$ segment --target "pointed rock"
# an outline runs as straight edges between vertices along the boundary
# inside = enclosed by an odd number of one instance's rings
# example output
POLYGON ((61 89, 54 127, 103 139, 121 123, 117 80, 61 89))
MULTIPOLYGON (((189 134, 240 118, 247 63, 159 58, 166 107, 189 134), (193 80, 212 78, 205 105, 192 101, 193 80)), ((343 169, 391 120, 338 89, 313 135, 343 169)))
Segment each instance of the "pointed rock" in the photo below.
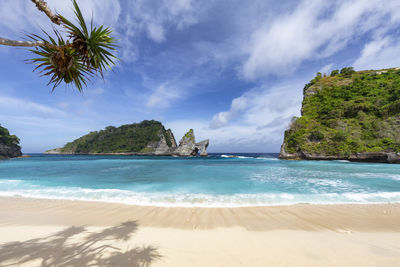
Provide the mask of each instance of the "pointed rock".
POLYGON ((193 129, 190 129, 182 138, 179 143, 179 145, 175 151, 174 152, 175 155, 186 157, 191 156, 197 156, 200 150, 200 156, 204 157, 208 156, 207 149, 207 148, 209 144, 209 139, 205 140, 198 143, 195 142, 195 137, 193 129))
POLYGON ((190 129, 182 138, 179 143, 179 145, 175 151, 173 153, 179 156, 193 156, 197 155, 198 151, 198 149, 196 150, 195 142, 195 138, 193 129, 190 129))

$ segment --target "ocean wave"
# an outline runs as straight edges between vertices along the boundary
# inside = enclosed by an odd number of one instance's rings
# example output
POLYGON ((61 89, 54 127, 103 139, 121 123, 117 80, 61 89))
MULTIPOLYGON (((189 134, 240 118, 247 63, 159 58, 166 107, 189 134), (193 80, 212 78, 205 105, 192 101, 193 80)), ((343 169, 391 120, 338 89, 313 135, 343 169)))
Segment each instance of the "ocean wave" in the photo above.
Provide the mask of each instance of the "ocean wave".
POLYGON ((400 181, 400 174, 381 173, 356 173, 353 175, 359 177, 363 178, 367 178, 382 179, 380 178, 391 179, 396 181, 400 181))
POLYGON ((17 185, 23 182, 24 181, 19 180, 7 179, 5 180, 0 180, 0 186, 1 184, 10 185, 17 185))
POLYGON ((111 167, 103 169, 103 170, 100 171, 105 172, 111 172, 120 171, 133 169, 138 167, 133 165, 129 165, 127 166, 111 167))
POLYGON ((320 179, 310 178, 312 179, 307 179, 307 182, 319 186, 337 187, 341 187, 348 188, 352 185, 342 180, 336 179, 337 180, 329 179, 320 179))
POLYGON ((234 158, 243 159, 254 158, 252 157, 240 156, 236 155, 222 155, 219 157, 226 158, 234 158))
POLYGON ((94 189, 74 187, 49 187, 47 188, 38 188, 7 190, 0 190, 0 196, 7 197, 19 197, 49 199, 56 199, 118 203, 132 205, 174 207, 231 207, 264 206, 289 205, 302 203, 317 204, 360 204, 383 203, 400 203, 400 192, 381 192, 369 193, 365 192, 349 193, 302 194, 280 193, 240 194, 224 195, 195 194, 179 193, 162 193, 136 192, 127 190, 115 189, 94 189))
POLYGON ((269 160, 278 161, 279 159, 280 158, 275 158, 261 157, 257 157, 254 159, 263 160, 269 160))
POLYGON ((278 158, 266 157, 256 157, 258 156, 254 157, 238 155, 226 155, 224 154, 219 157, 224 158, 230 158, 245 159, 249 159, 266 160, 279 160, 278 158))

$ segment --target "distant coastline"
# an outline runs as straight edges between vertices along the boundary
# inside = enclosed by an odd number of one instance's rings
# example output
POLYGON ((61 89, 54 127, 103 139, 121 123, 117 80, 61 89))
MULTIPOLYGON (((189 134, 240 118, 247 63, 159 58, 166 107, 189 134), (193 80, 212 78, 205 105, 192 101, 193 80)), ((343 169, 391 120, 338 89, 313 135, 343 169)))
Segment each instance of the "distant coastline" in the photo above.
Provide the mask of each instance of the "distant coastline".
POLYGON ((74 154, 81 155, 132 155, 155 156, 175 156, 188 157, 198 155, 206 157, 208 155, 207 148, 209 144, 209 140, 207 139, 200 142, 196 142, 193 128, 191 129, 183 136, 178 146, 171 129, 166 130, 162 123, 154 120, 146 120, 139 123, 128 124, 117 127, 109 126, 102 130, 89 133, 71 142, 60 148, 51 149, 44 152, 47 154, 65 154, 70 155, 74 154))

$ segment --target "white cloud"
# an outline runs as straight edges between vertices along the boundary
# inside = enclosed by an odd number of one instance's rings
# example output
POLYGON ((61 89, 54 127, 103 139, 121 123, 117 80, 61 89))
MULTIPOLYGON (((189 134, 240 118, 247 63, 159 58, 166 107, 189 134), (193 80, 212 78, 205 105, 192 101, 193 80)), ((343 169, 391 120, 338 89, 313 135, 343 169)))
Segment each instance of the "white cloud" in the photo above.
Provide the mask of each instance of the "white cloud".
POLYGON ((334 64, 333 63, 329 63, 331 64, 328 64, 322 67, 319 71, 320 73, 329 75, 330 73, 333 69, 334 64))
POLYGON ((165 108, 169 106, 173 101, 178 99, 181 98, 183 93, 178 89, 173 87, 171 87, 165 84, 161 84, 149 97, 147 103, 147 107, 152 108, 165 108))
POLYGON ((171 128, 175 134, 177 141, 190 128, 194 128, 196 136, 196 140, 210 138, 210 151, 219 152, 277 152, 282 141, 284 131, 287 127, 292 117, 300 113, 302 94, 301 85, 305 82, 301 81, 288 84, 284 84, 270 88, 256 88, 233 100, 230 109, 216 114, 211 121, 201 120, 179 121, 172 121, 166 122, 166 126, 171 128))
POLYGON ((0 109, 2 114, 34 114, 41 117, 45 118, 58 117, 65 117, 66 113, 58 109, 54 108, 44 105, 29 101, 17 98, 4 96, 0 96, 0 109))
POLYGON ((164 29, 161 25, 153 22, 151 22, 147 24, 147 28, 148 32, 150 38, 159 43, 163 42, 165 40, 165 36, 164 29))
POLYGON ((88 89, 84 92, 87 93, 89 95, 102 95, 105 91, 105 89, 101 87, 98 87, 93 89, 88 89))
POLYGON ((386 37, 381 39, 376 39, 372 41, 367 43, 361 53, 361 55, 352 65, 357 69, 378 69, 394 67, 400 67, 400 38, 386 37))
POLYGON ((123 11, 116 26, 116 34, 120 47, 118 50, 119 56, 123 63, 129 63, 134 62, 139 58, 141 39, 145 37, 157 43, 162 43, 166 41, 170 30, 182 30, 198 22, 197 21, 198 9, 193 0, 164 0, 160 1, 140 0, 124 1, 122 5, 123 11))
POLYGON ((134 1, 130 1, 128 7, 132 18, 136 21, 127 26, 132 28, 137 32, 146 32, 149 38, 158 43, 162 42, 166 40, 166 33, 168 28, 171 27, 181 30, 197 22, 196 15, 197 11, 194 1, 190 0, 182 0, 174 1, 170 0, 156 1, 150 1, 138 0, 134 1))
POLYGON ((68 103, 63 101, 58 103, 57 102, 56 106, 61 109, 66 109, 71 105, 68 103))
POLYGON ((286 119, 298 113, 300 109, 301 93, 301 83, 292 83, 289 85, 281 85, 270 88, 263 87, 254 89, 247 92, 241 96, 232 100, 231 106, 229 110, 216 114, 213 118, 210 124, 210 128, 220 128, 230 124, 235 124, 235 122, 239 122, 241 124, 256 128, 269 124, 276 118, 284 117, 286 119))
POLYGON ((117 41, 121 45, 121 49, 118 49, 118 54, 119 52, 118 58, 120 58, 123 62, 128 63, 136 61, 138 57, 139 52, 138 51, 138 47, 135 42, 137 41, 136 22, 132 17, 131 14, 127 14, 124 18, 121 19, 120 24, 123 25, 123 28, 115 32, 117 41))
POLYGON ((400 2, 395 0, 387 0, 383 5, 381 1, 376 0, 364 1, 364 0, 328 2, 320 0, 304 0, 292 11, 277 17, 270 21, 266 21, 262 27, 254 32, 247 46, 247 52, 248 56, 243 66, 242 72, 245 79, 254 80, 271 74, 278 75, 293 73, 303 61, 329 57, 362 35, 372 30, 376 30, 385 33, 399 25, 398 10, 400 6, 400 2))
POLYGON ((214 116, 210 124, 211 129, 212 128, 219 128, 229 124, 229 122, 239 115, 241 111, 247 110, 252 103, 251 99, 252 101, 251 97, 246 96, 248 95, 243 95, 243 96, 233 99, 232 102, 231 107, 229 111, 220 112, 215 115, 214 116))
POLYGON ((86 117, 73 112, 66 112, 69 106, 69 102, 60 102, 54 106, 48 105, 25 99, 11 96, 0 95, 0 121, 2 125, 6 127, 14 134, 20 138, 23 151, 28 152, 41 152, 45 149, 64 145, 68 141, 70 141, 98 127, 98 123, 91 118, 86 117))

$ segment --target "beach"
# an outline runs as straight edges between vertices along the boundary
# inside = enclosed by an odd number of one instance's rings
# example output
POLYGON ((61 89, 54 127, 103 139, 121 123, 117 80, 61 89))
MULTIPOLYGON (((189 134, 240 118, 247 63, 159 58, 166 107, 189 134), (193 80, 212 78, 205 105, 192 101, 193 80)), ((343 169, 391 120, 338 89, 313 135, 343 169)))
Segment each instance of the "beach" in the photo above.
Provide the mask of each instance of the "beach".
POLYGON ((330 1, 307 0, 295 1, 202 1, 186 0, 174 1, 30 0, 2 0, 0 4, 0 59, 0 267, 131 267, 168 266, 173 267, 256 266, 400 267, 400 30, 400 0, 376 1, 352 0, 330 1))
POLYGON ((320 205, 300 204, 280 206, 225 208, 192 208, 141 206, 96 202, 20 198, 0 198, 0 266, 11 264, 15 266, 86 266, 92 264, 99 266, 177 266, 359 266, 397 266, 400 258, 400 204, 386 204, 320 205))

